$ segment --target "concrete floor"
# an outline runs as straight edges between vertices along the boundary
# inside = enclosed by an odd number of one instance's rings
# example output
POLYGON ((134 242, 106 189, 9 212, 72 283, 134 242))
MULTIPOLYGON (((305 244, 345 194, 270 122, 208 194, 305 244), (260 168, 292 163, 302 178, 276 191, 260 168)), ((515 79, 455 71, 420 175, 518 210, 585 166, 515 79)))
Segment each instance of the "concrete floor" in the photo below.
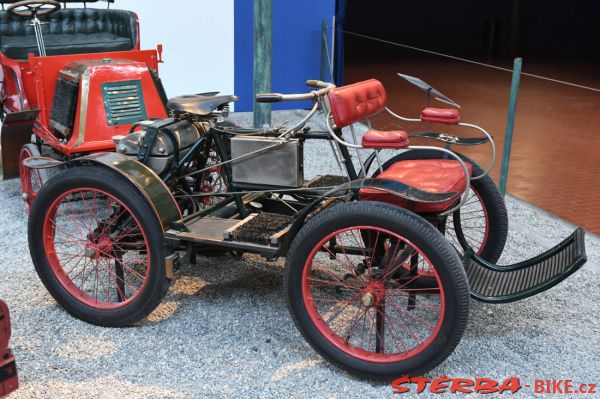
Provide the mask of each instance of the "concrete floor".
MULTIPOLYGON (((508 192, 596 234, 600 234, 600 106, 600 93, 583 90, 523 76, 519 96, 508 184, 508 192)), ((438 89, 462 106, 462 121, 481 125, 493 135, 499 148, 499 159, 503 147, 511 74, 478 66, 453 61, 425 60, 414 61, 354 63, 346 66, 345 77, 347 83, 373 78, 381 80, 387 88, 390 108, 403 115, 417 117, 424 106, 424 93, 397 76, 397 72, 419 77, 438 89)), ((600 84, 600 75, 597 68, 576 68, 568 64, 529 64, 525 59, 523 71, 549 76, 598 88, 600 84)), ((399 124, 391 118, 375 118, 375 126, 385 128, 420 129, 419 125, 399 124)), ((484 164, 490 159, 488 146, 463 149, 465 153, 484 164)), ((438 125, 433 127, 458 134, 459 129, 438 125)), ((499 161, 492 174, 497 182, 500 168, 499 161)), ((445 104, 434 101, 431 106, 444 108, 445 104)))

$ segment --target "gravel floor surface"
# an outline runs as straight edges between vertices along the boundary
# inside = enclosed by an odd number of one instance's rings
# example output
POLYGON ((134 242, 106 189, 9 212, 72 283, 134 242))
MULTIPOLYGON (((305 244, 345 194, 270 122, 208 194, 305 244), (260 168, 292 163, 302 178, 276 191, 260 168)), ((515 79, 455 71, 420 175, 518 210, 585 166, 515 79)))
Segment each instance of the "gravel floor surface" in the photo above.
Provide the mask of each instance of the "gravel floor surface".
MULTIPOLYGON (((286 308, 282 286, 283 261, 269 263, 256 256, 245 255, 243 261, 237 262, 228 257, 201 258, 198 266, 184 266, 164 301, 148 319, 133 328, 115 329, 95 327, 73 318, 63 311, 48 294, 35 273, 29 254, 26 235, 27 224, 18 181, 0 182, 0 297, 10 306, 13 332, 11 346, 17 358, 21 387, 10 398, 248 398, 373 398, 394 397, 391 386, 357 379, 331 366, 313 351, 295 328, 286 308)), ((472 301, 468 328, 456 351, 428 377, 443 376, 468 378, 483 377, 499 379, 518 376, 523 384, 532 384, 535 379, 572 379, 576 383, 600 383, 600 239, 589 234, 586 241, 589 262, 583 269, 550 291, 512 304, 488 305, 472 301)), ((507 200, 511 226, 509 240, 501 264, 526 258, 552 246, 570 233, 575 227, 510 196, 507 200)), ((306 154, 307 175, 337 170, 327 152, 328 146, 308 144, 306 154)), ((519 393, 505 397, 543 397, 524 387, 519 393)), ((417 397, 441 398, 446 396, 423 393, 417 397)), ((468 398, 501 396, 471 394, 468 398)))

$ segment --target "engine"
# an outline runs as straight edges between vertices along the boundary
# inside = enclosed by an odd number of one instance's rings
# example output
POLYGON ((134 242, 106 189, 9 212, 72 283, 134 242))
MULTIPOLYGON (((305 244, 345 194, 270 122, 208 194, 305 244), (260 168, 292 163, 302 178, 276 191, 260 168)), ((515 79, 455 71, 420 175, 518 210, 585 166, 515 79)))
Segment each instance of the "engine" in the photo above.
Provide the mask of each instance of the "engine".
MULTIPOLYGON (((173 160, 175 148, 173 142, 169 136, 169 132, 175 139, 180 157, 184 156, 187 151, 192 147, 209 128, 208 122, 191 121, 186 119, 182 119, 174 122, 164 127, 159 130, 146 162, 146 165, 151 168, 154 172, 160 175, 166 170, 173 160)), ((148 128, 147 124, 139 124, 143 128, 117 140, 116 152, 133 157, 138 155, 148 128)))

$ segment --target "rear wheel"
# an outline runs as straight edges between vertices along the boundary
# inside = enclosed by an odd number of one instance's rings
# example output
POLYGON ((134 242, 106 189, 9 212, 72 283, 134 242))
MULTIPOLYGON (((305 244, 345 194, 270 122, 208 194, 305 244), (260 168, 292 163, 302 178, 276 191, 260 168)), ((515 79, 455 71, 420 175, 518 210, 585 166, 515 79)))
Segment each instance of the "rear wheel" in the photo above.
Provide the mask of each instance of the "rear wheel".
MULTIPOLYGON (((498 188, 490 176, 487 175, 479 179, 471 181, 469 198, 461 208, 447 217, 443 230, 453 246, 462 252, 469 246, 481 257, 491 263, 497 262, 503 251, 507 239, 508 229, 508 217, 506 207, 498 188)), ((430 159, 439 159, 445 156, 441 152, 432 150, 411 150, 392 157, 381 166, 385 170, 397 162, 407 160, 430 159)), ((462 154, 457 154, 466 162, 471 163, 474 176, 482 175, 483 169, 475 162, 462 154)), ((378 169, 373 175, 373 178, 380 174, 378 169)))
POLYGON ((19 167, 22 190, 22 197, 25 203, 27 213, 29 213, 31 204, 44 183, 48 180, 48 172, 44 169, 32 169, 23 165, 23 161, 32 157, 40 157, 41 155, 36 145, 32 143, 29 143, 24 145, 21 151, 19 159, 19 167))
POLYGON ((102 167, 94 166, 81 166, 55 176, 41 189, 31 208, 28 237, 31 255, 38 275, 52 296, 72 315, 89 323, 107 326, 125 326, 137 322, 149 314, 160 302, 169 286, 164 267, 165 250, 163 246, 162 229, 145 197, 121 175, 102 167))
POLYGON ((390 205, 372 202, 355 202, 336 206, 318 215, 303 227, 292 243, 286 261, 285 283, 290 311, 297 326, 309 343, 323 356, 336 365, 352 373, 369 378, 390 379, 406 374, 417 375, 436 367, 453 351, 462 336, 468 316, 469 294, 466 277, 458 256, 444 237, 431 224, 412 212, 390 205), (418 282, 424 278, 417 271, 426 265, 436 283, 423 289, 418 282))

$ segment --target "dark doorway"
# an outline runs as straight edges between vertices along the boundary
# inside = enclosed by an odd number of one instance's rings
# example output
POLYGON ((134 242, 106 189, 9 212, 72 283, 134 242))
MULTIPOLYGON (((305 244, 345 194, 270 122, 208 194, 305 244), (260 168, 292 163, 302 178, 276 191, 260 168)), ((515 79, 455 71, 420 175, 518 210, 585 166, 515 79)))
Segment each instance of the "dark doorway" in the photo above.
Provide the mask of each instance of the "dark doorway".
MULTIPOLYGON (((503 146, 511 73, 380 42, 348 33, 352 32, 511 69, 514 55, 523 57, 523 71, 600 89, 600 25, 597 21, 600 10, 600 2, 591 0, 574 1, 568 0, 549 1, 535 0, 443 1, 438 0, 420 1, 348 0, 344 23, 345 36, 344 84, 376 77, 383 82, 388 92, 388 106, 404 116, 417 117, 424 106, 423 93, 397 76, 397 72, 420 77, 463 106, 460 111, 463 121, 481 125, 495 137, 500 153, 503 146)), ((600 158, 597 153, 600 146, 600 92, 524 76, 521 80, 508 184, 508 192, 600 235, 600 191, 593 187, 600 187, 600 158)), ((413 130, 424 128, 418 124, 400 124, 389 119, 379 118, 374 127, 413 130)), ((474 148, 462 151, 486 165, 490 157, 488 148, 474 148)), ((435 126, 450 133, 465 133, 453 127, 435 126)), ((497 180, 499 175, 498 162, 491 175, 497 180)), ((432 105, 442 108, 447 104, 437 103, 432 105)))

